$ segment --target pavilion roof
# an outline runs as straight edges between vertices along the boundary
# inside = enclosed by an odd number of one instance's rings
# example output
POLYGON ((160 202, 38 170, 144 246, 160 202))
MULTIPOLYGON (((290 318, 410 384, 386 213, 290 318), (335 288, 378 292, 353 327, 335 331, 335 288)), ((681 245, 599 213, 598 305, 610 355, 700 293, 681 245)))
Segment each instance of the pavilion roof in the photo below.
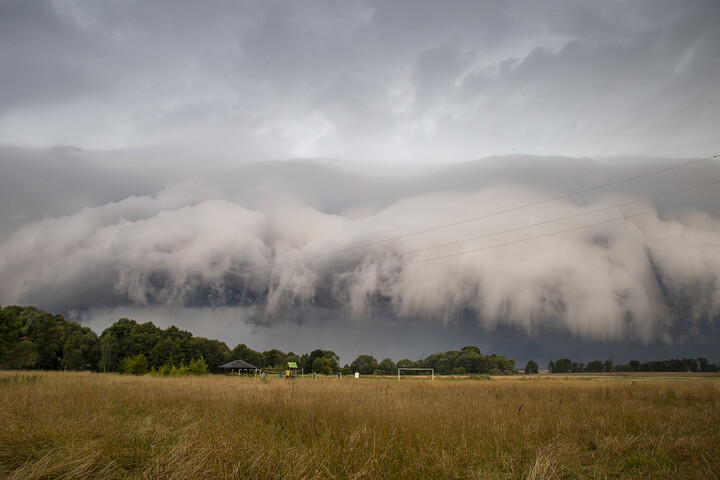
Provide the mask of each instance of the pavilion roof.
POLYGON ((226 364, 220 366, 219 368, 226 369, 258 369, 254 366, 243 360, 234 360, 226 364))

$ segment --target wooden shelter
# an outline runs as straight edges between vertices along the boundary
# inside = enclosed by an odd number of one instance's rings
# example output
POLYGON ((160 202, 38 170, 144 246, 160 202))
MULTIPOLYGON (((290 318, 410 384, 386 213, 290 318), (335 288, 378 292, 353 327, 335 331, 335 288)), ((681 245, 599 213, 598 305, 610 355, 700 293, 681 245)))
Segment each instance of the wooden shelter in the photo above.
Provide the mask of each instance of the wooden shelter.
POLYGON ((234 360, 226 364, 219 366, 219 368, 228 371, 232 372, 236 369, 238 371, 238 375, 245 374, 250 374, 255 372, 258 368, 248 363, 243 360, 234 360))

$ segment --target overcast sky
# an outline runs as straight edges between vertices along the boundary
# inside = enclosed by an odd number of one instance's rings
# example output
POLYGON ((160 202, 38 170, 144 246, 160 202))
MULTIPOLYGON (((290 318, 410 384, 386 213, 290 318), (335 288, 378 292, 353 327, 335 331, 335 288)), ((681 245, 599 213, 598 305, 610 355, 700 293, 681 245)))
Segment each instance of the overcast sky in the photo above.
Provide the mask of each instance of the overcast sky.
POLYGON ((718 199, 694 203, 720 194, 717 158, 652 175, 647 173, 717 155, 720 118, 720 3, 715 1, 551 2, 467 2, 385 1, 305 2, 0 0, 0 304, 33 304, 52 311, 66 311, 100 331, 122 315, 166 326, 174 322, 194 333, 262 350, 273 347, 300 352, 317 348, 335 349, 348 364, 359 352, 401 359, 471 344, 524 361, 590 354, 630 358, 709 355, 720 350, 720 227, 718 199), (579 195, 571 194, 639 175, 643 177, 579 195), (413 233, 480 216, 479 220, 420 234, 413 233))

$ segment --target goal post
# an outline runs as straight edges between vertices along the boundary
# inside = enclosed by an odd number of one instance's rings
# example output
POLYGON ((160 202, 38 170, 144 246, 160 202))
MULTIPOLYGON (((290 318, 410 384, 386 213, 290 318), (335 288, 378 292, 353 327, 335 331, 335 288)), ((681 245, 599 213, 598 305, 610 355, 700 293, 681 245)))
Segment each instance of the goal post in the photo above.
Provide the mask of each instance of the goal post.
POLYGON ((400 380, 401 372, 402 371, 430 371, 431 373, 431 379, 434 380, 434 369, 432 368, 398 368, 398 381, 400 380))

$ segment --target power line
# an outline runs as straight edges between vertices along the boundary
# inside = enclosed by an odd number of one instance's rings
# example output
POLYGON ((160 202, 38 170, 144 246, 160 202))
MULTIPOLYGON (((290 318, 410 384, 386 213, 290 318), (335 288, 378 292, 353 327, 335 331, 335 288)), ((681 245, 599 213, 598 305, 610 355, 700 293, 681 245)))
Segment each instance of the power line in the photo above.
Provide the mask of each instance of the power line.
POLYGON ((714 182, 656 195, 605 207, 578 213, 531 224, 476 236, 423 248, 391 254, 375 259, 381 260, 444 247, 481 239, 530 228, 541 226, 560 221, 609 210, 664 197, 720 184, 720 181, 714 182))
MULTIPOLYGON (((357 276, 380 271, 390 268, 395 268, 429 262, 501 247, 525 242, 533 240, 575 231, 596 226, 608 224, 686 206, 720 198, 720 194, 710 197, 683 203, 677 205, 630 215, 580 226, 534 236, 522 239, 499 243, 492 245, 414 261, 394 264, 390 266, 355 272, 345 272, 349 276, 357 276)), ((560 218, 522 227, 515 228, 482 236, 477 238, 487 237, 562 220, 586 214, 593 213, 647 200, 653 198, 675 194, 690 190, 718 184, 718 181, 700 186, 660 195, 646 199, 633 201, 610 207, 606 207, 592 211, 560 218)), ((461 242, 452 242, 447 244, 394 254, 376 259, 378 261, 449 245, 461 242)), ((286 274, 273 278, 277 280, 305 276, 312 272, 306 272, 298 274, 286 274)), ((363 262, 357 262, 354 266, 361 266, 363 262)), ((473 240, 474 238, 464 240, 466 241, 473 240)))
POLYGON ((720 157, 720 154, 707 157, 633 176, 601 185, 588 188, 546 199, 486 214, 404 234, 328 252, 260 267, 245 270, 240 273, 252 273, 272 269, 278 267, 316 259, 360 249, 410 237, 479 220, 536 206, 598 190, 654 175, 690 166, 720 157))

